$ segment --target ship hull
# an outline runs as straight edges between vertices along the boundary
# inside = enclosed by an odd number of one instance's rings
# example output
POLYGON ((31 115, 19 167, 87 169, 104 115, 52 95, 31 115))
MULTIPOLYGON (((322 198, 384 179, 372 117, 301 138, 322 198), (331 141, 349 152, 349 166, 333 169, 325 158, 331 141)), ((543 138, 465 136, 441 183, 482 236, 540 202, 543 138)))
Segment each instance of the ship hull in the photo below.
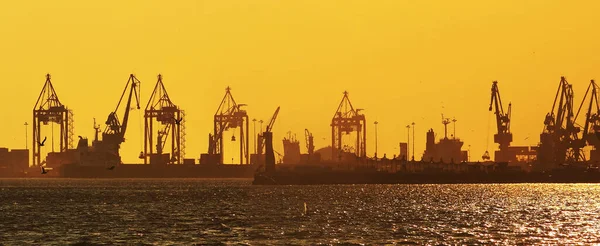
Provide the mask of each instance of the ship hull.
POLYGON ((0 170, 0 178, 19 178, 26 177, 26 173, 23 171, 5 170, 0 170))
POLYGON ((385 171, 366 171, 328 170, 324 169, 322 170, 300 171, 288 171, 262 172, 255 174, 253 185, 308 185, 331 184, 473 184, 496 183, 600 183, 600 174, 597 170, 583 169, 566 169, 541 172, 535 172, 513 171, 512 170, 487 172, 481 171, 476 171, 460 173, 449 172, 393 173, 385 171))
POLYGON ((111 170, 105 167, 93 166, 82 166, 73 164, 61 166, 59 177, 67 178, 247 178, 251 179, 256 171, 256 165, 171 165, 159 166, 136 164, 125 164, 119 165, 111 170))
POLYGON ((47 169, 48 173, 42 174, 39 168, 35 167, 30 167, 27 171, 19 172, 2 170, 0 173, 0 178, 237 178, 252 179, 257 169, 257 165, 170 165, 158 166, 139 164, 125 164, 119 165, 112 169, 102 166, 83 166, 76 164, 67 164, 54 169, 47 169))

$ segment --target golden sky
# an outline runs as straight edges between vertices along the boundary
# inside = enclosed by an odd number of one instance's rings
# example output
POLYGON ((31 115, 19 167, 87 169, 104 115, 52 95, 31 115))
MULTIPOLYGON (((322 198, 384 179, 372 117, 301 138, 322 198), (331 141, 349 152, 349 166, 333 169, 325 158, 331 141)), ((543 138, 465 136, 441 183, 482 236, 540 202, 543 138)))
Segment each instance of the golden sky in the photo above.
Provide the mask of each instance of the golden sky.
MULTIPOLYGON (((398 142, 406 142, 406 125, 414 121, 416 125, 416 154, 419 158, 424 149, 426 129, 432 128, 442 137, 441 114, 456 119, 456 134, 471 146, 471 159, 480 159, 486 147, 493 151, 494 122, 488 111, 491 82, 498 79, 503 102, 513 102, 512 131, 515 145, 536 144, 543 126, 544 115, 550 110, 560 75, 574 85, 577 107, 590 79, 600 78, 600 34, 598 14, 600 3, 596 1, 441 1, 326 1, 320 0, 286 1, 265 0, 249 1, 1 1, 0 6, 0 66, 3 115, 0 124, 0 147, 25 148, 24 122, 32 122, 32 110, 47 73, 51 73, 53 83, 61 101, 75 113, 75 134, 93 138, 93 117, 102 123, 114 108, 130 73, 134 73, 142 82, 142 108, 146 104, 159 72, 173 101, 187 112, 187 158, 197 158, 208 149, 207 136, 212 129, 212 117, 227 87, 231 85, 233 95, 238 102, 247 104, 250 117, 268 121, 277 106, 282 107, 274 129, 276 150, 283 152, 280 139, 289 131, 298 134, 304 152, 304 127, 313 132, 317 148, 331 144, 330 121, 344 90, 349 91, 354 107, 363 108, 369 124, 367 150, 371 156, 374 152, 373 121, 378 120, 379 153, 398 154, 398 142)), ((125 162, 138 162, 137 155, 142 149, 143 114, 133 111, 122 153, 125 162)), ((225 160, 238 156, 237 149, 227 151, 225 160)))

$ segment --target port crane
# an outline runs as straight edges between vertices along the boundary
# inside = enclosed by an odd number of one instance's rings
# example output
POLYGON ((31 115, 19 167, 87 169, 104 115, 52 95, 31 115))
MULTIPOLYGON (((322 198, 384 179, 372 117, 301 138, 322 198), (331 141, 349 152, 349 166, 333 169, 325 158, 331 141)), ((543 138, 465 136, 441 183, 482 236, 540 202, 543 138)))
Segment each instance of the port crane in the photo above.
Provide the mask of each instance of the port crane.
MULTIPOLYGON (((130 112, 133 108, 131 107, 132 99, 135 99, 136 109, 140 110, 140 96, 139 89, 141 82, 131 73, 121 96, 114 111, 109 114, 106 121, 105 120, 106 127, 102 134, 102 140, 94 139, 92 152, 87 155, 81 155, 81 160, 83 163, 103 166, 115 166, 121 163, 121 158, 119 152, 120 144, 126 141, 124 137, 128 126, 130 112), (128 92, 124 108, 122 123, 117 114, 125 96, 128 92)), ((87 148, 87 139, 80 138, 78 146, 78 150, 83 147, 87 148)), ((96 134, 98 130, 96 126, 95 127, 96 134)))
POLYGON ((265 141, 265 170, 266 172, 270 172, 275 171, 275 159, 273 145, 272 128, 278 115, 280 108, 281 107, 277 107, 271 119, 262 135, 262 139, 265 141))
MULTIPOLYGON (((507 112, 505 114, 498 87, 497 81, 493 81, 491 91, 491 100, 489 106, 489 111, 495 110, 494 112, 496 119, 497 132, 494 136, 494 142, 499 144, 499 150, 500 151, 496 152, 495 159, 496 162, 506 162, 511 161, 509 151, 509 147, 513 139, 512 133, 510 131, 511 109, 511 103, 508 104, 507 112)), ((486 151, 485 157, 487 154, 489 160, 489 153, 486 151)))
POLYGON ((185 153, 185 112, 172 102, 163 83, 162 76, 160 73, 158 79, 144 112, 144 124, 145 128, 144 143, 144 151, 142 157, 145 165, 154 161, 165 164, 182 164, 185 153), (153 150, 154 132, 155 124, 160 124, 157 128, 162 124, 162 129, 158 129, 156 142, 156 151, 153 150), (170 142, 170 151, 171 157, 165 160, 162 155, 168 142, 170 142), (167 139, 170 135, 170 141, 167 139))
POLYGON ((343 135, 346 134, 348 135, 356 131, 356 136, 354 152, 357 158, 366 158, 366 119, 364 114, 360 113, 361 109, 355 109, 349 99, 349 94, 346 90, 342 99, 331 121, 332 133, 332 159, 336 161, 336 154, 338 157, 337 161, 341 161, 342 157, 342 152, 344 152, 344 144, 342 140, 343 135))
POLYGON ((314 151, 314 139, 312 133, 307 129, 305 129, 305 137, 306 145, 309 157, 313 155, 314 151))
POLYGON ((586 101, 589 94, 589 102, 586 114, 585 115, 585 122, 584 124, 581 138, 576 140, 573 144, 573 148, 577 150, 584 148, 588 144, 594 148, 590 152, 590 160, 595 161, 600 160, 600 105, 598 101, 598 86, 593 79, 591 80, 576 115, 575 116, 575 120, 577 120, 578 116, 586 101))
MULTIPOLYGON (((41 125, 56 124, 60 127, 59 134, 59 152, 66 152, 68 148, 73 149, 73 112, 61 103, 51 81, 51 75, 46 73, 46 80, 33 109, 33 142, 32 146, 33 150, 33 165, 42 165, 41 156, 42 136, 41 125)), ((54 140, 52 137, 52 151, 54 151, 54 140)))
MULTIPOLYGON (((564 163, 566 161, 574 161, 578 160, 582 157, 580 149, 576 148, 571 148, 573 143, 578 141, 578 133, 581 129, 575 126, 574 122, 573 103, 573 92, 572 85, 568 83, 565 77, 561 77, 551 111, 545 116, 544 123, 544 128, 540 136, 540 143, 537 155, 537 159, 541 165, 555 165, 564 163)), ((546 168, 541 166, 539 168, 546 168)))
POLYGON ((106 127, 103 133, 102 141, 112 143, 118 146, 121 143, 125 141, 124 137, 128 126, 129 116, 131 108, 131 101, 133 96, 135 96, 136 104, 136 109, 140 109, 140 95, 138 89, 140 85, 140 81, 131 73, 130 76, 114 111, 109 114, 105 123, 106 127), (117 113, 125 95, 129 88, 129 91, 126 104, 122 124, 118 117, 117 113))
MULTIPOLYGON (((247 113, 245 110, 241 109, 246 104, 237 104, 231 94, 231 88, 227 86, 225 95, 223 98, 214 116, 214 129, 213 134, 209 134, 209 156, 211 156, 209 162, 214 164, 216 162, 222 164, 224 159, 223 153, 224 145, 224 132, 230 129, 239 128, 240 158, 240 164, 244 164, 244 158, 246 164, 249 164, 249 150, 248 152, 249 140, 248 136, 249 130, 249 121, 247 113), (218 161, 214 159, 218 157, 218 161)), ((231 140, 236 141, 235 134, 231 140)))

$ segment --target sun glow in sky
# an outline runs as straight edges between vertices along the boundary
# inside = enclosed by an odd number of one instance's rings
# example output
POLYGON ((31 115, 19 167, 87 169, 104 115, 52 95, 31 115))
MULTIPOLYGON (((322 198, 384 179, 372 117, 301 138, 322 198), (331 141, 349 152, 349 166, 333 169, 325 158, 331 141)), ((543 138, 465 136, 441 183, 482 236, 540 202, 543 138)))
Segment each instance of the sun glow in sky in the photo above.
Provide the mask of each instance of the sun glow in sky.
MULTIPOLYGON (((271 1, 117 1, 3 1, 0 5, 0 59, 2 118, 0 122, 0 147, 25 148, 25 122, 32 122, 32 109, 44 82, 46 73, 50 73, 61 102, 74 111, 75 134, 93 138, 93 117, 101 124, 115 107, 130 73, 134 73, 141 82, 143 109, 160 72, 172 101, 187 112, 187 158, 197 158, 208 149, 208 134, 212 129, 212 117, 228 85, 237 102, 246 104, 249 117, 268 121, 278 105, 281 110, 274 128, 275 149, 283 153, 281 141, 288 131, 296 134, 304 147, 304 128, 313 132, 317 149, 331 144, 330 120, 345 90, 349 91, 354 107, 363 108, 368 122, 367 153, 374 154, 374 120, 378 121, 378 153, 399 154, 398 142, 406 142, 406 124, 416 123, 416 156, 420 157, 425 145, 425 132, 432 127, 440 138, 443 134, 442 115, 456 119, 456 135, 466 142, 463 149, 471 148, 471 158, 478 160, 486 149, 493 150, 494 119, 488 111, 491 82, 497 79, 504 104, 513 103, 511 128, 514 136, 513 145, 534 145, 538 142, 545 114, 550 110, 560 76, 565 76, 574 87, 577 107, 591 78, 600 78, 600 37, 597 1, 403 1, 271 1)), ((136 162, 143 143, 143 113, 134 111, 121 153, 125 162, 136 162)), ((238 159, 238 150, 227 142, 225 160, 238 159)), ((50 138, 51 130, 47 126, 42 133, 50 138)), ((49 142, 43 152, 52 150, 49 142)))

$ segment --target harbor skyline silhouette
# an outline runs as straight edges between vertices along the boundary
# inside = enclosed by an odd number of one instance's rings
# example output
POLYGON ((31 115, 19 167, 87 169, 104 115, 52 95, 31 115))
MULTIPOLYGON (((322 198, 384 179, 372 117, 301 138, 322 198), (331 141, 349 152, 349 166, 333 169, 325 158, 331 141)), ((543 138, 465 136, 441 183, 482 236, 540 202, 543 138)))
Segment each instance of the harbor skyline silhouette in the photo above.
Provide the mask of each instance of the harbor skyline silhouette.
MULTIPOLYGON (((39 3, 32 7, 19 3, 4 3, 11 13, 0 17, 1 23, 15 23, 5 26, 8 34, 1 49, 5 55, 2 64, 5 81, 0 87, 5 94, 1 103, 13 105, 6 112, 12 120, 0 122, 0 145, 10 148, 22 148, 26 145, 22 122, 31 122, 31 109, 46 73, 50 73, 61 101, 74 112, 75 135, 93 138, 93 117, 103 118, 113 109, 126 75, 134 72, 141 81, 142 101, 146 101, 158 73, 163 74, 170 95, 179 106, 187 111, 187 158, 197 159, 208 147, 206 137, 212 128, 212 116, 225 87, 230 86, 236 99, 247 106, 249 117, 268 121, 271 106, 279 105, 283 108, 274 133, 274 149, 282 150, 281 140, 289 130, 301 136, 303 129, 309 129, 316 137, 314 141, 317 149, 330 145, 330 120, 343 91, 349 91, 352 101, 367 114, 367 155, 374 154, 374 120, 378 121, 378 153, 390 156, 397 153, 398 142, 407 142, 404 126, 416 122, 415 141, 410 147, 418 160, 425 148, 425 132, 430 128, 441 133, 440 113, 457 119, 456 135, 471 146, 471 158, 476 159, 486 151, 485 146, 495 149, 496 144, 485 142, 494 131, 487 131, 489 84, 496 79, 501 86, 504 100, 513 104, 512 128, 515 145, 536 145, 545 115, 550 109, 556 83, 563 75, 574 85, 576 103, 589 80, 596 77, 599 51, 595 44, 592 7, 582 4, 564 6, 554 3, 531 2, 518 4, 514 1, 492 4, 470 1, 459 3, 428 1, 420 3, 389 2, 371 3, 349 2, 343 5, 313 1, 298 3, 259 2, 250 4, 180 2, 173 4, 148 2, 137 12, 141 2, 124 3, 108 1, 98 5, 67 1, 56 3, 39 3)), ((137 162, 142 142, 141 118, 134 110, 122 152, 124 163, 137 162)), ((227 144, 224 159, 238 161, 239 151, 227 144)), ((46 146, 51 146, 48 126, 46 146)))

